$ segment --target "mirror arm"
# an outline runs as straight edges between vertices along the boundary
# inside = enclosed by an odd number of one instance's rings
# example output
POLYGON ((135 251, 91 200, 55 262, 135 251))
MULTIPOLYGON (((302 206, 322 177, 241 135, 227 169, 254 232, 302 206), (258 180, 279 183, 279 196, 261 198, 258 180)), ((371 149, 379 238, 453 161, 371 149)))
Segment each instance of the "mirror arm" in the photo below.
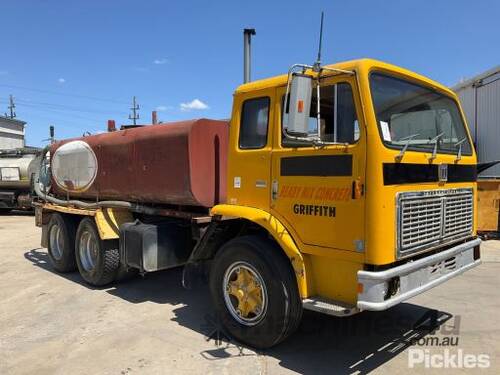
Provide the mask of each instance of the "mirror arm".
POLYGON ((330 71, 330 72, 346 74, 351 75, 355 75, 355 72, 353 71, 346 70, 333 68, 325 67, 321 67, 321 70, 326 71, 330 71))

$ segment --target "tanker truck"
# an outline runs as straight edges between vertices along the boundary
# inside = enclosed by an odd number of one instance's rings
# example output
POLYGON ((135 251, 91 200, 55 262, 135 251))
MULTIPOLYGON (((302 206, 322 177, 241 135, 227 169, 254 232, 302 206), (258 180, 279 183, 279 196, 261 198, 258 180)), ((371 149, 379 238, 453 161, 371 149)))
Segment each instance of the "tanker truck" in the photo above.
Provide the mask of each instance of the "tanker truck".
POLYGON ((323 66, 293 65, 287 74, 243 84, 234 91, 232 115, 229 121, 202 119, 138 127, 55 142, 43 155, 39 182, 34 185, 37 193, 36 224, 42 228, 42 242, 56 271, 63 272, 78 271, 86 282, 97 287, 115 282, 132 271, 141 274, 183 266, 183 286, 190 288, 206 280, 220 321, 226 332, 238 341, 257 348, 270 348, 291 335, 300 323, 303 308, 343 318, 363 311, 384 311, 455 277, 480 264, 480 240, 476 235, 476 155, 457 96, 445 86, 405 69, 370 58, 323 66))
POLYGON ((36 174, 40 162, 37 158, 41 150, 34 147, 25 147, 16 149, 0 150, 0 214, 9 212, 14 209, 31 210, 32 192, 33 179, 36 174))

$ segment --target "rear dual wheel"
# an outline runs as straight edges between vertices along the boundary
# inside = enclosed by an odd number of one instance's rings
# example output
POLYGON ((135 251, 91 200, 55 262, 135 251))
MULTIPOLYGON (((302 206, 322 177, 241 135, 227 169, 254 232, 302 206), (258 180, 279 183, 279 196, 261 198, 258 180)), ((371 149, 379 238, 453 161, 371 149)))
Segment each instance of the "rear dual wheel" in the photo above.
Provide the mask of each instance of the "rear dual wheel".
POLYGON ((70 217, 64 216, 59 213, 53 213, 50 218, 47 229, 48 237, 48 256, 53 266, 57 271, 62 273, 71 272, 76 270, 75 255, 75 241, 76 225, 74 220, 70 217))
POLYGON ((48 224, 48 254, 53 267, 59 272, 63 273, 78 270, 84 280, 89 284, 95 286, 102 286, 108 284, 118 278, 130 275, 120 267, 119 244, 118 240, 101 240, 94 220, 90 217, 83 218, 78 225, 74 216, 57 213, 53 213, 48 224))
POLYGON ((94 221, 92 218, 86 217, 80 223, 76 235, 75 248, 76 262, 80 273, 84 280, 88 283, 95 286, 102 286, 114 281, 117 275, 120 264, 119 245, 118 240, 101 240, 94 221))

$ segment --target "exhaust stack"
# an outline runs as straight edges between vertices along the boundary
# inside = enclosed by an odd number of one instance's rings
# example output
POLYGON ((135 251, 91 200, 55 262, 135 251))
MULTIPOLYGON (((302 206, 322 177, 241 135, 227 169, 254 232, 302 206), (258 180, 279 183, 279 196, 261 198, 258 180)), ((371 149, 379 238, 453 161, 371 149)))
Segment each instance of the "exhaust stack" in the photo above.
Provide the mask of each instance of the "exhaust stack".
POLYGON ((116 131, 116 125, 114 120, 108 120, 107 125, 107 130, 108 132, 112 132, 116 131))
POLYGON ((244 29, 243 33, 244 35, 244 83, 250 82, 251 80, 251 37, 252 35, 256 35, 256 33, 255 29, 244 29))

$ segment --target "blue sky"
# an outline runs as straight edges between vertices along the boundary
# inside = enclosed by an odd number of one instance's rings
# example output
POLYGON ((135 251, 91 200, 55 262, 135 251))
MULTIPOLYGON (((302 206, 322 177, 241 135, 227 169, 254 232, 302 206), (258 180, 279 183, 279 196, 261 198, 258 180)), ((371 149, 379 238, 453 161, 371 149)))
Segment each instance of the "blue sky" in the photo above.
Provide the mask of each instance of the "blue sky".
POLYGON ((106 119, 115 119, 118 124, 126 124, 132 98, 135 94, 141 107, 139 122, 150 123, 151 111, 158 108, 160 120, 167 121, 199 117, 229 118, 231 109, 232 93, 242 80, 242 28, 255 27, 258 33, 253 40, 253 79, 283 74, 293 62, 312 63, 315 58, 320 11, 325 10, 323 62, 328 63, 369 56, 411 69, 448 85, 482 72, 500 63, 498 15, 500 11, 500 1, 355 1, 351 2, 329 1, 208 1, 50 0, 0 2, 2 21, 0 25, 2 52, 0 62, 0 113, 6 111, 9 93, 16 98, 18 118, 27 121, 27 142, 31 145, 42 145, 50 124, 55 125, 57 138, 78 136, 87 131, 92 133, 106 129, 106 119))

